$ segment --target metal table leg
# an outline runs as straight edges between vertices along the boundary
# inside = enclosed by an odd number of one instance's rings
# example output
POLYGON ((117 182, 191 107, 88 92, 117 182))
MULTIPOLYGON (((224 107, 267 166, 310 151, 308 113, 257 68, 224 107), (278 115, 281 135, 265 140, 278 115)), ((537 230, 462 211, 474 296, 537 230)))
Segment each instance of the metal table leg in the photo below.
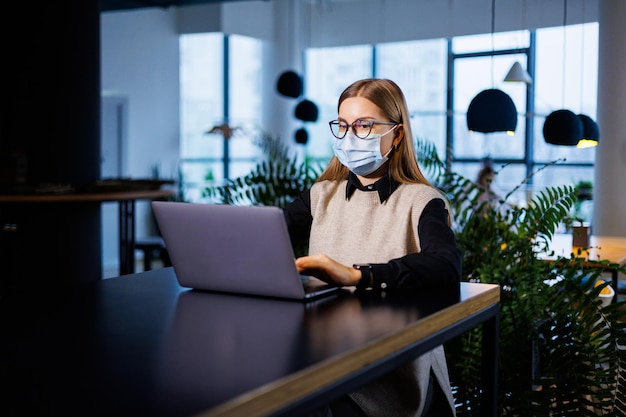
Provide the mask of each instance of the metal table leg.
POLYGON ((119 200, 119 228, 120 274, 121 275, 131 274, 135 272, 134 261, 135 231, 134 223, 135 209, 135 200, 119 200))
POLYGON ((484 390, 483 394, 482 415, 495 417, 498 415, 497 410, 498 369, 499 347, 499 309, 495 316, 484 322, 482 327, 483 331, 482 354, 482 377, 484 390))

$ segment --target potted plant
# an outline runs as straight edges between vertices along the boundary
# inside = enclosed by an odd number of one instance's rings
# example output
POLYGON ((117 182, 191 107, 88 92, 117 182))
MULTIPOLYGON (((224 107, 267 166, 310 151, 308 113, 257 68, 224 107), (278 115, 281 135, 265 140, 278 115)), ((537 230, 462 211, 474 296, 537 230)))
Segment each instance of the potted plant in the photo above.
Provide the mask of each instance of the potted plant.
MULTIPOLYGON (((610 284, 601 279, 602 269, 585 267, 578 254, 559 258, 553 262, 544 261, 538 254, 550 252, 549 242, 558 226, 569 214, 577 198, 577 189, 572 186, 549 187, 535 195, 527 205, 518 207, 508 203, 508 199, 525 181, 495 203, 479 203, 483 190, 463 176, 446 170, 431 143, 417 141, 421 162, 435 183, 448 195, 452 210, 456 238, 463 255, 463 280, 499 284, 501 289, 498 404, 500 415, 535 416, 625 415, 626 411, 626 366, 624 320, 626 313, 622 301, 605 305, 598 296, 610 284)), ((481 330, 476 328, 446 346, 459 416, 479 416, 481 392, 480 374, 481 348, 481 330)), ((605 269, 619 268, 604 261, 596 261, 605 269)))
POLYGON ((593 192, 593 185, 591 181, 581 180, 575 185, 576 197, 574 202, 573 213, 570 220, 570 224, 572 232, 572 245, 576 247, 589 247, 589 241, 590 229, 588 224, 586 224, 586 216, 584 212, 585 205, 592 200, 593 192))

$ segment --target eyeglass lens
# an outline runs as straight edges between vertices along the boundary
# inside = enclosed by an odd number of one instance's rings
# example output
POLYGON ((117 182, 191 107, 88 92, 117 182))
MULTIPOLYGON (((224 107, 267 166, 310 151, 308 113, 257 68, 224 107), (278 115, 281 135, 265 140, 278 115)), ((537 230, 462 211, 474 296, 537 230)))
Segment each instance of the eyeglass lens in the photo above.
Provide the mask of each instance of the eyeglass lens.
POLYGON ((364 140, 370 134, 374 124, 373 122, 368 120, 363 119, 359 119, 350 124, 343 121, 334 121, 330 122, 330 127, 332 132, 334 136, 340 139, 344 137, 349 129, 351 128, 356 136, 364 140))

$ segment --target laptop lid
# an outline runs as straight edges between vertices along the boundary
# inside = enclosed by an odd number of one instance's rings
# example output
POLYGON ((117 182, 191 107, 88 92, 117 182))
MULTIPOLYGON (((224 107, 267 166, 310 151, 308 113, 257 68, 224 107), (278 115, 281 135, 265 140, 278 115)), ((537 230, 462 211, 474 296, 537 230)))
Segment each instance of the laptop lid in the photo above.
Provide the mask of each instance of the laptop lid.
POLYGON ((195 289, 295 299, 307 299, 338 290, 336 286, 329 285, 313 277, 303 277, 298 273, 294 254, 282 211, 279 207, 259 206, 243 206, 157 201, 152 201, 152 208, 180 286, 195 289))

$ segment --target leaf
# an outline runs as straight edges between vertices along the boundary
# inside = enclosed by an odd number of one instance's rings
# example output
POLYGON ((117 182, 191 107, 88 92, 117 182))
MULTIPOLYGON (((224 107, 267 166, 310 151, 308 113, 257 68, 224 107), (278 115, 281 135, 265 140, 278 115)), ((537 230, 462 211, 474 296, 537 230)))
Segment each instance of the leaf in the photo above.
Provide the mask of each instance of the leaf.
MULTIPOLYGON (((454 230, 457 243, 463 254, 462 279, 466 281, 500 284, 501 294, 498 393, 499 415, 540 416, 574 416, 595 415, 599 411, 607 415, 625 415, 626 347, 626 306, 622 303, 615 303, 603 308, 598 296, 602 286, 594 287, 594 283, 602 274, 602 268, 585 267, 576 257, 562 257, 551 263, 538 258, 537 254, 548 250, 550 240, 559 226, 569 215, 576 199, 576 187, 566 185, 546 188, 536 193, 526 206, 516 206, 508 202, 512 195, 529 181, 534 172, 495 204, 478 203, 483 190, 462 175, 442 169, 440 159, 422 165, 436 167, 430 172, 439 173, 434 182, 447 194, 452 210, 454 230), (547 285, 549 279, 557 282, 547 285)), ((474 329, 445 346, 458 416, 479 416, 482 387, 480 375, 482 353, 480 329, 474 329)), ((619 268, 601 260, 599 264, 608 269, 619 268)), ((426 151, 422 155, 433 153, 429 146, 417 145, 426 151)))
POLYGON ((310 188, 323 168, 318 165, 312 165, 307 161, 300 161, 290 153, 289 147, 278 139, 268 135, 264 135, 258 144, 265 154, 265 159, 257 164, 248 174, 220 183, 214 183, 204 189, 202 195, 226 204, 249 205, 269 205, 283 207, 305 190, 310 188))

